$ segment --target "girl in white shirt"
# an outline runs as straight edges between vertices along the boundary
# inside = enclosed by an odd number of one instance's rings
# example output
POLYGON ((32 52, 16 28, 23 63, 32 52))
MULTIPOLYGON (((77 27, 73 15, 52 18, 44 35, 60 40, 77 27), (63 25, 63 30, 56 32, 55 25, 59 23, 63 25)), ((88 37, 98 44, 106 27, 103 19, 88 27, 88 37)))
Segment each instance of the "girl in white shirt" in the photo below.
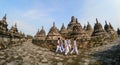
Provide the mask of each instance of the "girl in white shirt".
POLYGON ((67 55, 69 51, 69 45, 68 47, 67 37, 64 41, 65 47, 65 55, 67 55))
POLYGON ((68 39, 68 45, 70 51, 71 49, 71 41, 72 40, 68 39))
POLYGON ((73 44, 73 48, 71 52, 69 53, 71 54, 75 51, 78 56, 78 51, 76 42, 76 38, 74 38, 73 44))
POLYGON ((58 38, 56 51, 57 53, 58 51, 62 52, 61 47, 60 38, 58 38))

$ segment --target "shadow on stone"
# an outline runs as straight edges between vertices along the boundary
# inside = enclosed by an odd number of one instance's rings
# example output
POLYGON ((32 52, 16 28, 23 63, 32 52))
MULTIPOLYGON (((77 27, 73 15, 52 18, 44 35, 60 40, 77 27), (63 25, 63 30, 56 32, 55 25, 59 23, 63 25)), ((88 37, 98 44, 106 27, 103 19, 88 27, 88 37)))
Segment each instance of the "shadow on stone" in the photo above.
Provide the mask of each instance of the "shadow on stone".
POLYGON ((90 54, 94 57, 95 57, 96 60, 102 64, 100 65, 120 65, 120 44, 118 45, 112 46, 112 47, 106 50, 101 52, 97 52, 93 54, 90 54))

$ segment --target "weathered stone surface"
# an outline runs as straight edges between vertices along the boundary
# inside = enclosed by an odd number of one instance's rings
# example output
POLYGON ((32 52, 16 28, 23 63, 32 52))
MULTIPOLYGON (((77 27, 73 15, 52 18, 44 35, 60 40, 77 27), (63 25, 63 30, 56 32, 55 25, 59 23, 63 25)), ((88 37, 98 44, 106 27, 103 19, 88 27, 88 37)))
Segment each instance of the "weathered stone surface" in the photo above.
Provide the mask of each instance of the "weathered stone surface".
POLYGON ((62 62, 58 62, 57 65, 63 65, 63 63, 62 62))
POLYGON ((40 61, 43 63, 47 63, 49 61, 45 58, 42 60, 40 61))
POLYGON ((107 25, 107 21, 105 21, 105 26, 104 27, 105 31, 109 34, 110 38, 110 40, 114 40, 118 38, 118 35, 116 31, 115 31, 110 23, 108 24, 107 25))
POLYGON ((15 60, 9 63, 6 64, 8 65, 22 65, 23 64, 22 60, 15 60))
POLYGON ((12 26, 10 30, 9 29, 10 33, 14 33, 17 34, 18 33, 17 24, 13 25, 15 26, 12 26))
POLYGON ((0 49, 5 49, 12 46, 11 45, 11 44, 18 43, 24 41, 25 38, 23 40, 23 37, 25 37, 22 33, 19 33, 17 27, 16 23, 13 28, 13 25, 12 27, 9 31, 7 27, 9 26, 8 25, 6 20, 7 18, 5 13, 5 15, 2 19, 1 21, 0 19, 0 49))
POLYGON ((89 44, 90 37, 84 29, 82 29, 81 25, 80 25, 76 24, 78 25, 73 26, 73 29, 71 34, 71 38, 72 38, 76 37, 79 45, 78 46, 80 47, 87 48, 88 42, 89 44))
POLYGON ((44 41, 46 37, 46 33, 43 27, 42 28, 39 32, 39 29, 38 32, 36 34, 34 38, 38 40, 43 40, 44 41))
POLYGON ((106 33, 108 32, 104 32, 106 31, 102 28, 102 26, 98 21, 96 17, 96 22, 94 26, 94 30, 92 34, 92 36, 90 42, 91 40, 90 46, 93 47, 100 46, 108 43, 106 42, 110 42, 109 41, 110 36, 106 33))
POLYGON ((78 22, 77 17, 76 19, 73 15, 71 18, 71 20, 67 27, 68 32, 72 32, 74 26, 77 25, 81 28, 82 28, 81 24, 78 22))
POLYGON ((46 40, 58 40, 58 38, 62 38, 59 32, 59 31, 55 25, 55 23, 53 23, 53 25, 50 29, 46 38, 46 40))
POLYGON ((83 30, 78 26, 77 25, 73 27, 73 30, 71 35, 73 39, 75 36, 77 39, 81 39, 84 38, 82 39, 87 38, 89 37, 87 33, 85 33, 87 32, 83 30))
POLYGON ((91 36, 93 32, 92 26, 91 26, 89 22, 88 23, 86 29, 88 35, 91 36))
POLYGON ((62 62, 63 59, 59 57, 53 57, 57 60, 61 60, 62 62))
POLYGON ((70 63, 75 62, 71 59, 68 59, 67 62, 70 63))
POLYGON ((60 35, 61 33, 62 37, 66 38, 64 37, 68 37, 68 31, 65 27, 63 23, 60 31, 60 35))
POLYGON ((6 57, 4 56, 0 56, 0 59, 4 59, 6 57))
POLYGON ((0 60, 0 65, 1 65, 6 63, 6 60, 0 60))
POLYGON ((104 29, 103 29, 101 24, 99 23, 97 18, 96 17, 96 22, 94 26, 94 30, 92 34, 92 36, 101 36, 99 35, 105 33, 104 29))
MULTIPOLYGON (((66 27, 65 29, 64 23, 62 26, 60 32, 55 25, 55 23, 52 24, 54 25, 50 28, 49 32, 46 37, 45 41, 40 40, 36 39, 33 40, 33 43, 39 42, 38 43, 37 45, 39 45, 43 47, 50 48, 48 49, 53 50, 55 48, 57 41, 58 38, 62 38, 60 39, 64 40, 64 38, 68 38, 72 40, 73 40, 74 37, 78 38, 77 39, 77 43, 80 48, 86 48, 100 46, 108 43, 109 42, 110 42, 118 38, 117 32, 114 30, 111 24, 108 25, 107 22, 104 28, 103 30, 103 28, 101 24, 102 23, 99 23, 96 17, 96 22, 94 26, 94 30, 92 27, 88 21, 88 23, 86 27, 85 25, 83 29, 82 26, 78 21, 77 18, 76 19, 73 15, 71 18, 71 20, 68 25, 66 30, 66 27), (39 43, 44 43, 42 44, 39 43), (37 41, 34 41, 35 40, 37 41), (48 44, 49 43, 51 44, 48 44)), ((39 30, 36 34, 36 35, 39 34, 39 30)))
POLYGON ((5 15, 2 19, 1 21, 0 19, 0 30, 3 30, 3 32, 7 32, 8 30, 7 26, 8 26, 7 22, 6 21, 7 17, 6 19, 6 13, 5 15))
POLYGON ((118 27, 117 32, 117 33, 120 37, 120 29, 118 27))
POLYGON ((32 43, 40 44, 45 43, 46 35, 46 33, 43 27, 42 28, 39 32, 39 29, 38 31, 32 40, 32 43))
MULTIPOLYGON (((80 54, 78 55, 70 55, 66 56, 62 54, 58 54, 57 52, 57 54, 54 52, 49 51, 48 49, 37 46, 28 41, 29 42, 25 42, 21 45, 17 45, 16 47, 12 47, 8 49, 1 50, 0 52, 0 56, 4 56, 6 58, 0 59, 0 64, 2 65, 6 64, 7 65, 69 65, 67 64, 72 65, 78 65, 80 64, 85 65, 89 64, 88 65, 92 64, 90 65, 101 65, 102 62, 97 61, 102 58, 101 57, 105 60, 101 60, 104 61, 106 62, 104 63, 110 64, 114 62, 112 61, 116 61, 111 59, 112 58, 102 57, 103 56, 108 55, 113 58, 115 58, 110 54, 112 53, 107 54, 101 53, 97 53, 100 52, 107 50, 114 51, 119 49, 119 48, 118 44, 119 46, 120 42, 119 44, 120 41, 116 41, 110 44, 106 45, 93 48, 87 50, 81 49, 79 50, 80 54), (118 46, 118 47, 111 48, 114 46, 118 46), (96 57, 96 53, 98 54, 96 57), (95 53, 95 57, 94 55, 95 53), (99 56, 100 54, 100 58, 99 56), (105 58, 107 59, 104 59, 105 58)), ((117 56, 119 57, 119 52, 117 56)), ((112 52, 113 54, 115 53, 113 52, 112 52)))

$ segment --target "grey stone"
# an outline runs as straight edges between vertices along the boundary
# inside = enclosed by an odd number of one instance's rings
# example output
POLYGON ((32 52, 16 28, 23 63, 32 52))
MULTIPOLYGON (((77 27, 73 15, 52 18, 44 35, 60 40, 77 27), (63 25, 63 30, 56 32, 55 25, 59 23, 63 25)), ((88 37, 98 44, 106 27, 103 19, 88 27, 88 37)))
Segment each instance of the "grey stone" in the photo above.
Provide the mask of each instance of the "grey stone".
POLYGON ((17 65, 17 63, 13 61, 9 63, 6 64, 9 65, 17 65))
POLYGON ((66 61, 70 63, 73 62, 74 62, 71 58, 66 61))
POLYGON ((6 53, 4 52, 0 52, 0 55, 4 55, 6 53))
POLYGON ((84 63, 82 62, 78 62, 79 65, 84 65, 84 63))
POLYGON ((45 58, 42 60, 40 61, 43 63, 47 63, 49 61, 45 58))
POLYGON ((85 62, 84 65, 89 65, 89 63, 85 62))
POLYGON ((1 59, 5 58, 5 56, 0 56, 0 60, 1 59))
POLYGON ((61 58, 59 57, 53 57, 57 60, 59 60, 61 58))
POLYGON ((29 63, 24 62, 26 63, 23 63, 23 65, 32 65, 32 64, 28 62, 29 63))
POLYGON ((84 61, 89 63, 90 61, 90 59, 84 59, 84 61))
POLYGON ((0 63, 1 65, 7 61, 5 60, 0 60, 0 63))
POLYGON ((10 63, 7 63, 7 65, 22 65, 23 63, 23 61, 21 60, 13 60, 15 61, 11 61, 10 63))
POLYGON ((40 51, 37 51, 37 53, 42 54, 44 52, 40 51))
POLYGON ((14 58, 18 58, 20 56, 15 55, 14 58))
POLYGON ((63 65, 63 63, 62 62, 58 62, 57 65, 63 65))

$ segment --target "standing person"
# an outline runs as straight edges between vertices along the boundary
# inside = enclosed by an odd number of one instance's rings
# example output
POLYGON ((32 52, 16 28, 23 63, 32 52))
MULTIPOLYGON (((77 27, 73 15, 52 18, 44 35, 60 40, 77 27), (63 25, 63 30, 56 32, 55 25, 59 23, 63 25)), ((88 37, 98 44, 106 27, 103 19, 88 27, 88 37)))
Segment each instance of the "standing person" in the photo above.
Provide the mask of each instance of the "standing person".
POLYGON ((64 50, 64 45, 63 40, 60 40, 61 45, 60 46, 62 52, 64 52, 65 48, 64 50))
POLYGON ((72 40, 68 39, 68 45, 70 51, 71 49, 71 41, 72 40))
POLYGON ((66 37, 64 41, 65 47, 65 55, 67 55, 69 51, 69 47, 68 44, 67 39, 66 37))
POLYGON ((56 51, 57 53, 58 51, 62 52, 61 48, 60 44, 61 46, 60 39, 61 38, 58 38, 56 51))
POLYGON ((71 54, 75 51, 78 56, 78 51, 76 42, 76 38, 74 38, 73 44, 73 48, 71 52, 69 53, 71 54))

